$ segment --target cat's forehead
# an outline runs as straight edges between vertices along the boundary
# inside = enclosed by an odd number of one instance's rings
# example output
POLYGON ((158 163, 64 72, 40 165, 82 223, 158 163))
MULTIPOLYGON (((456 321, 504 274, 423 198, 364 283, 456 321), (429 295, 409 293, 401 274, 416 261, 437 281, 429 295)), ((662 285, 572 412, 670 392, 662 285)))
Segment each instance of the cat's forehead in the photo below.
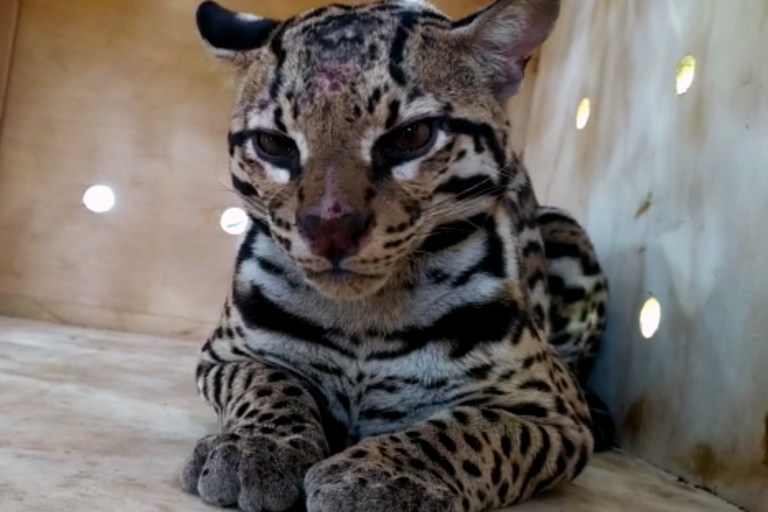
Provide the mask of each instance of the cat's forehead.
POLYGON ((398 34, 398 28, 403 14, 409 12, 399 8, 388 10, 374 10, 359 8, 346 11, 327 13, 318 19, 307 19, 292 30, 286 31, 284 42, 286 51, 293 53, 298 59, 297 63, 306 68, 331 67, 357 67, 364 70, 380 65, 391 51, 397 37, 404 37, 398 34))
POLYGON ((311 89, 312 96, 332 96, 344 93, 355 95, 370 95, 375 88, 403 85, 403 67, 408 67, 406 60, 413 57, 424 31, 423 21, 427 16, 432 23, 451 23, 443 15, 419 2, 406 0, 357 6, 334 6, 290 23, 282 35, 281 44, 286 57, 277 66, 298 89, 308 93, 311 89))
POLYGON ((392 20, 384 19, 364 12, 360 13, 350 12, 327 17, 318 23, 303 27, 300 31, 287 35, 285 43, 287 51, 292 54, 287 60, 287 64, 294 68, 295 72, 322 81, 346 81, 351 76, 374 69, 385 64, 392 45, 392 20))

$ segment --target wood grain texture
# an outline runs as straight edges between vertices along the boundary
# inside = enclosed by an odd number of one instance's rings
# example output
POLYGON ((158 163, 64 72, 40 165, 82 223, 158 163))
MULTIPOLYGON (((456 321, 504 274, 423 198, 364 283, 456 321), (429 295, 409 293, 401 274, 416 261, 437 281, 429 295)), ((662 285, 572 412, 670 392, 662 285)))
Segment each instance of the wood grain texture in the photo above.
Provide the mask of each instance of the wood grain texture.
MULTIPOLYGON (((0 354, 13 354, 12 358, 0 358, 0 432, 14 432, 0 443, 0 472, 5 467, 0 485, 0 508, 4 512, 80 511, 215 512, 197 498, 181 492, 177 476, 183 462, 197 439, 217 429, 214 413, 196 396, 193 379, 197 349, 176 339, 86 329, 0 318, 0 354)), ((514 512, 737 512, 737 509, 650 466, 619 453, 606 453, 595 459, 575 483, 508 510, 514 512)))
POLYGON ((19 8, 19 0, 0 0, 0 130, 2 130, 4 108, 6 95, 7 86, 11 65, 14 41, 19 8))
MULTIPOLYGON (((25 0, 21 15, 8 97, 7 120, 0 144, 0 313, 121 330, 205 337, 218 317, 228 284, 237 240, 219 229, 219 217, 226 208, 240 204, 228 187, 226 133, 233 92, 199 41, 193 17, 198 0, 67 0, 25 0), (118 200, 113 211, 98 215, 85 209, 80 199, 87 188, 97 183, 112 186, 118 200)), ((223 2, 235 10, 259 9, 259 15, 282 18, 327 2, 311 0, 260 3, 234 0, 223 2)), ((476 0, 445 0, 437 3, 451 16, 464 15, 484 4, 476 0)), ((520 131, 524 131, 527 109, 514 99, 510 104, 520 131)), ((527 79, 523 94, 532 94, 532 76, 527 79)))
POLYGON ((645 0, 634 2, 585 0, 564 3, 562 22, 542 52, 526 145, 526 160, 546 201, 572 209, 592 233, 613 285, 608 335, 593 378, 595 387, 606 399, 619 424, 621 446, 754 512, 768 512, 768 317, 765 313, 768 291, 766 228, 768 172, 768 2, 745 0, 733 3, 716 0, 645 0), (663 309, 660 329, 650 341, 641 337, 637 320, 642 303, 650 294, 658 298, 663 309), (695 81, 686 95, 675 95, 675 71, 679 59, 690 52, 697 58, 695 81), (588 125, 581 131, 575 129, 576 106, 583 96, 591 97, 592 111, 588 125))

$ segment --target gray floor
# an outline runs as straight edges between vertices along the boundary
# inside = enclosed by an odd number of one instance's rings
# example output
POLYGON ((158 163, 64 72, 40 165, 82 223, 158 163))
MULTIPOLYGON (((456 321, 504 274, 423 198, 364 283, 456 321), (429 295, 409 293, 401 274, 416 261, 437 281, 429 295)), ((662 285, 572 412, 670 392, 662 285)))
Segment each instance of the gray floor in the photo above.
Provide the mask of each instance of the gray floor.
MULTIPOLYGON (((5 512, 72 511, 83 512, 198 512, 215 510, 180 492, 176 477, 179 466, 197 438, 214 429, 214 416, 196 396, 192 377, 199 344, 153 337, 89 330, 0 318, 0 469, 0 511, 5 512)), ((734 512, 738 510, 704 493, 678 483, 675 478, 616 452, 598 456, 578 480, 563 489, 512 509, 516 512, 694 512, 734 512)))

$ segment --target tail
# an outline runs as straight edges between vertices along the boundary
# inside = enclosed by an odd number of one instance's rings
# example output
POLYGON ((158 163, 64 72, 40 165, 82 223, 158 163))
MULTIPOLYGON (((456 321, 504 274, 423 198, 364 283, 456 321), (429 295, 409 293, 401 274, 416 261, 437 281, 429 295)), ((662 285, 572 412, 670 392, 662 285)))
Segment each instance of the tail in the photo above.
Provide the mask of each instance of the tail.
POLYGON ((592 390, 585 388, 584 393, 590 412, 592 419, 592 432, 595 442, 594 452, 600 452, 609 450, 615 446, 615 423, 606 405, 592 390))

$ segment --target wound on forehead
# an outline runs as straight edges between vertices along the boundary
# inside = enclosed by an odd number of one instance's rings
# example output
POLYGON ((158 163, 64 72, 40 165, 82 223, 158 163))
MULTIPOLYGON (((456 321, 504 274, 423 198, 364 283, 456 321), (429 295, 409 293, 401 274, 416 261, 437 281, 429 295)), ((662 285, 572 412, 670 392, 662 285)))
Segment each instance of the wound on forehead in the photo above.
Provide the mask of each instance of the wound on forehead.
POLYGON ((329 96, 334 95, 342 91, 350 83, 350 79, 357 73, 361 71, 360 67, 351 63, 346 64, 326 64, 322 65, 318 68, 315 80, 320 93, 329 96))
POLYGON ((324 95, 335 95, 352 85, 359 78, 360 74, 376 66, 377 62, 385 55, 384 49, 386 45, 375 37, 376 33, 381 31, 382 19, 366 13, 342 13, 335 16, 330 16, 308 26, 303 30, 304 60, 304 70, 311 70, 310 79, 317 88, 317 93, 324 95))

